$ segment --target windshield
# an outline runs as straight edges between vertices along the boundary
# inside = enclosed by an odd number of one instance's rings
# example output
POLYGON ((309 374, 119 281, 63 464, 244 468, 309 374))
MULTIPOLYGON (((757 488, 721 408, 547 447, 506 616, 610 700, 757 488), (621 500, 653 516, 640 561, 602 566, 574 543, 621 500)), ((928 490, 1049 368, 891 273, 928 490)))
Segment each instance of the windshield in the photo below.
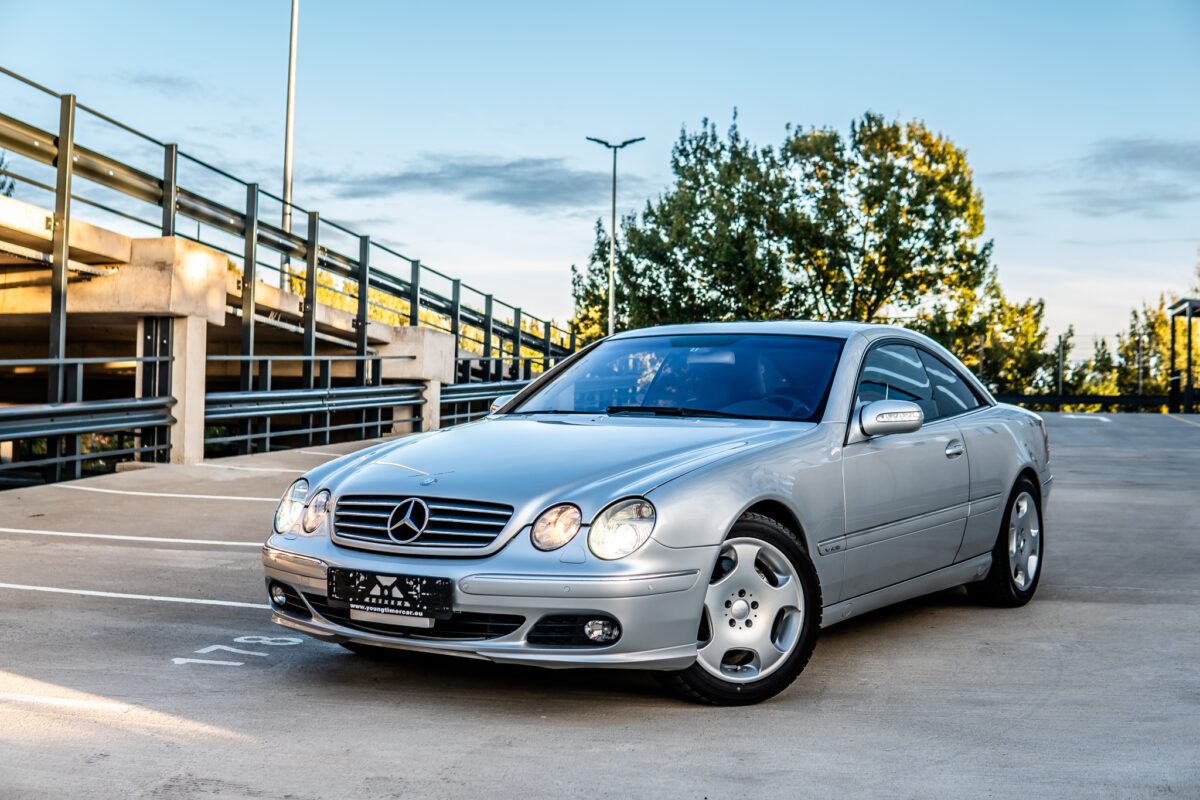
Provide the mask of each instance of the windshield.
POLYGON ((509 413, 592 413, 738 417, 816 421, 822 412, 843 342, 839 339, 809 336, 727 334, 721 335, 698 334, 620 339, 603 342, 509 413))

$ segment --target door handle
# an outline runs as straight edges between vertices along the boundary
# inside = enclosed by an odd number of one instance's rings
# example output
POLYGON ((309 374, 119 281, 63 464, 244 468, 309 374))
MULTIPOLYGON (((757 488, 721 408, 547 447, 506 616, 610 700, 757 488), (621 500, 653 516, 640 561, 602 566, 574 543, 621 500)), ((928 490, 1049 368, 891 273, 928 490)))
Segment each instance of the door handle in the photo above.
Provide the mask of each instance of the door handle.
POLYGON ((953 440, 946 446, 945 453, 948 458, 955 458, 961 456, 965 451, 963 444, 957 440, 953 440))

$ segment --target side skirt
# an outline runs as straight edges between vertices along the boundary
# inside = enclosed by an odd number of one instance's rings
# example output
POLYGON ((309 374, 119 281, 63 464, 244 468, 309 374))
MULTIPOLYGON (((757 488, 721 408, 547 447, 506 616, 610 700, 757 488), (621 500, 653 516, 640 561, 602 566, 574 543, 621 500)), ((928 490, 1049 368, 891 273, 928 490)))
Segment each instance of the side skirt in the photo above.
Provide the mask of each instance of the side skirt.
POLYGON ((861 614, 905 600, 943 590, 982 579, 991 567, 992 555, 988 553, 970 559, 906 581, 828 606, 823 609, 822 629, 861 614))

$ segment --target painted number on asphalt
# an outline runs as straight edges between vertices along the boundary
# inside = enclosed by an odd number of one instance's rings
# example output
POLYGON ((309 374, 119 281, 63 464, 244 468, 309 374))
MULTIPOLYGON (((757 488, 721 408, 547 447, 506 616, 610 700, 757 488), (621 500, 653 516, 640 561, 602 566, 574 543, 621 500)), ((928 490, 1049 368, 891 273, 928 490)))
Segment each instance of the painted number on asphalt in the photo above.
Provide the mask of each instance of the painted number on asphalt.
MULTIPOLYGON (((250 644, 273 647, 278 646, 288 646, 301 644, 303 640, 297 637, 273 637, 257 635, 245 635, 232 639, 236 644, 250 644)), ((215 644, 197 650, 193 653, 204 655, 216 652, 229 653, 246 656, 269 657, 268 653, 215 644)), ((194 664, 202 664, 220 666, 242 666, 246 662, 240 661, 176 657, 171 659, 175 665, 194 664)))

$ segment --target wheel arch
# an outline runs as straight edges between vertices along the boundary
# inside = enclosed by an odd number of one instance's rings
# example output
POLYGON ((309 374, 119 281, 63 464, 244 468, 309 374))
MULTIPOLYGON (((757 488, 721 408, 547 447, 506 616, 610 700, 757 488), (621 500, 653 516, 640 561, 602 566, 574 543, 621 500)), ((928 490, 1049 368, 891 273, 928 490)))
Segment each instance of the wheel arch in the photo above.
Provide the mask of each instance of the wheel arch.
POLYGON ((747 514, 754 513, 770 518, 787 528, 796 536, 806 553, 810 552, 803 528, 797 516, 789 506, 780 500, 772 498, 764 498, 756 501, 742 511, 733 522, 730 527, 747 514))

